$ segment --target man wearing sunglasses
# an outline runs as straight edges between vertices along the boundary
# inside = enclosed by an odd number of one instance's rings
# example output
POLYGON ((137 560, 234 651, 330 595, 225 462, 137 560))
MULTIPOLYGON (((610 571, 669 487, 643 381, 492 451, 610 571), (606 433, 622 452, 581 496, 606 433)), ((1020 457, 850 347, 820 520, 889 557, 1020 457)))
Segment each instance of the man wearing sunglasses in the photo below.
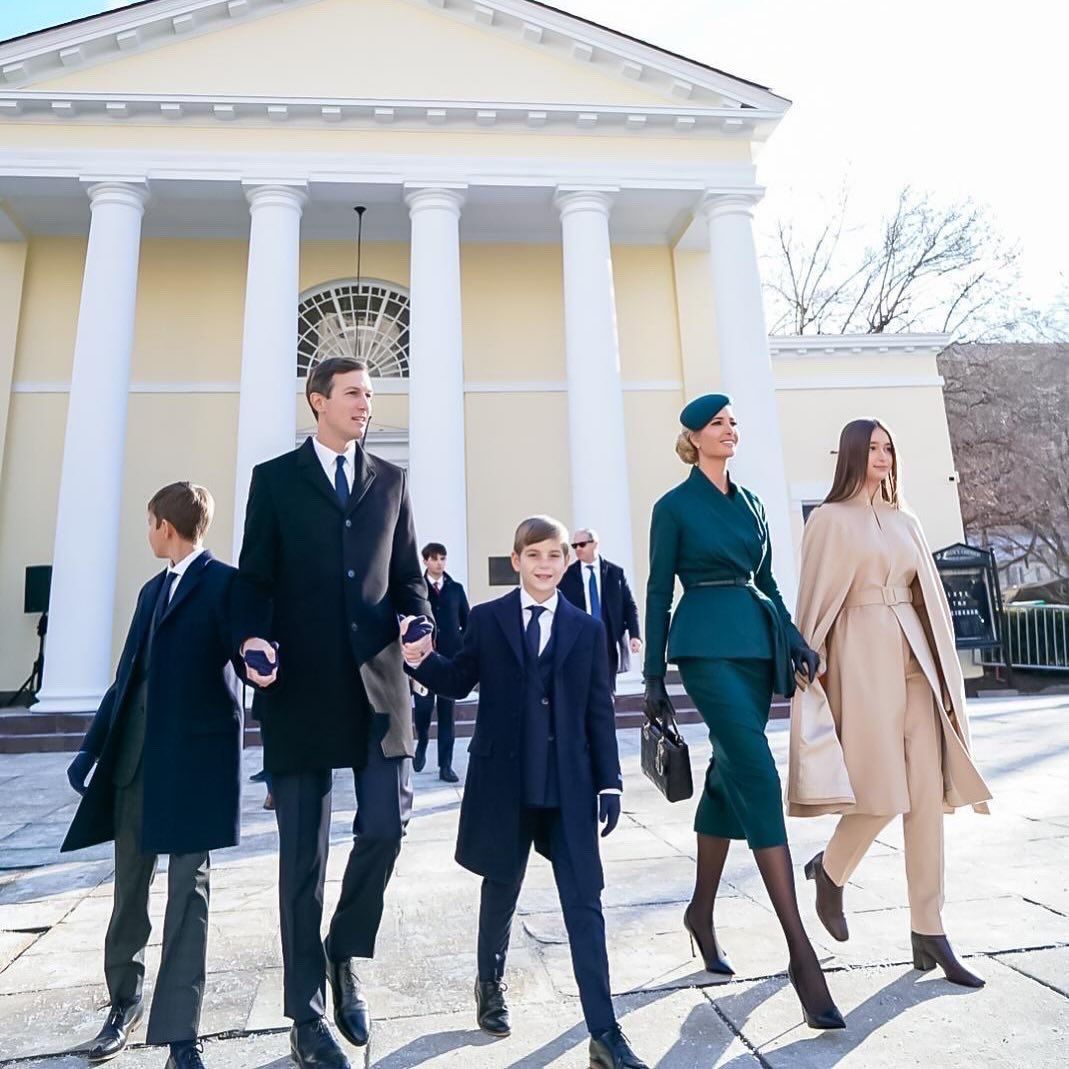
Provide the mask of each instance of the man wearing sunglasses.
POLYGON ((629 652, 637 655, 641 649, 640 633, 637 606, 622 568, 600 556, 597 532, 592 529, 578 529, 573 534, 571 544, 577 558, 566 571, 559 587, 561 594, 578 607, 602 620, 606 631, 611 684, 615 693, 615 679, 622 661, 627 665, 629 652), (630 637, 629 647, 625 642, 625 631, 630 637))

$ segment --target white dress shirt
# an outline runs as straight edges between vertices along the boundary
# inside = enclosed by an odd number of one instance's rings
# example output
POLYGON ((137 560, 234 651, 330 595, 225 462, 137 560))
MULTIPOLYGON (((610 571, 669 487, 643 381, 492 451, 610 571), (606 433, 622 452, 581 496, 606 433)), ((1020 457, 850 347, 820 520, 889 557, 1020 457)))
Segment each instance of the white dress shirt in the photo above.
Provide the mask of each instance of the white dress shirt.
POLYGON ((580 561, 581 576, 586 613, 591 614, 589 582, 590 573, 589 569, 592 567, 599 599, 599 603, 603 605, 601 579, 601 560, 600 555, 595 555, 594 561, 589 564, 580 561))
MULTIPOLYGON (((522 627, 525 634, 531 618, 530 609, 534 606, 539 606, 546 610, 539 615, 538 620, 540 632, 539 655, 543 652, 551 637, 553 622, 558 605, 559 594, 555 592, 546 602, 538 603, 521 585, 520 592, 521 614, 522 627)), ((622 793, 619 789, 609 788, 598 792, 602 794, 613 794, 618 795, 622 793)))
POLYGON ((331 487, 335 488, 335 477, 337 466, 337 458, 342 455, 345 459, 344 469, 350 492, 351 492, 355 477, 355 460, 356 440, 349 442, 344 453, 338 453, 321 443, 317 437, 313 437, 312 441, 314 449, 331 487))
POLYGON ((169 574, 173 573, 176 577, 171 584, 168 600, 168 604, 173 599, 178 586, 189 567, 204 551, 204 547, 199 547, 195 549, 179 562, 169 565, 167 570, 169 574))
POLYGON ((530 609, 535 605, 547 610, 539 615, 540 640, 539 645, 539 656, 543 652, 551 637, 554 616, 557 609, 559 596, 556 591, 546 602, 539 603, 521 586, 520 590, 521 616, 522 628, 525 634, 531 618, 530 609))

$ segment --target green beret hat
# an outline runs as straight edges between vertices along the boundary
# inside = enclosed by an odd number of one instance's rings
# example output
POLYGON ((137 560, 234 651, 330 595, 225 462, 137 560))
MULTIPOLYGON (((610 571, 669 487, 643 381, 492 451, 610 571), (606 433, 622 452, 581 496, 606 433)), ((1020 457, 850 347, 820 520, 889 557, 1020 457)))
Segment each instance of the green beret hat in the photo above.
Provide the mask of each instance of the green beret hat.
POLYGON ((680 413, 680 423, 689 430, 699 431, 704 427, 725 407, 732 403, 729 396, 717 393, 710 393, 698 397, 689 402, 680 413))

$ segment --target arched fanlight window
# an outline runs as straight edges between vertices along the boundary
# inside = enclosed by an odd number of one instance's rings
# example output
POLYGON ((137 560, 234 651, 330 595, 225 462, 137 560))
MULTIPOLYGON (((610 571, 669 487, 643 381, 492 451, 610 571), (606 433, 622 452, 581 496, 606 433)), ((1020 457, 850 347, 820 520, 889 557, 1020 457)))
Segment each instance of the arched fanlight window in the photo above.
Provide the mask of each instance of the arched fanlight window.
POLYGON ((325 358, 343 356, 353 357, 366 361, 373 378, 407 378, 409 373, 409 337, 410 307, 408 291, 394 284, 376 279, 344 279, 323 284, 308 291, 302 296, 298 308, 298 377, 306 377, 313 366, 325 358))

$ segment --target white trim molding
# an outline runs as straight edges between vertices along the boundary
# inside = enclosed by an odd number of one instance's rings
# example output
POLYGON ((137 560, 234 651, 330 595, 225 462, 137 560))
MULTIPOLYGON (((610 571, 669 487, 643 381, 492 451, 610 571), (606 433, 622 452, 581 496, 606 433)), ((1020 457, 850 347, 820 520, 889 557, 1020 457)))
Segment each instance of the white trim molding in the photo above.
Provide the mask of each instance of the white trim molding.
POLYGON ((347 125, 366 129, 386 124, 395 129, 452 128, 464 130, 491 127, 528 135, 618 135, 663 137, 680 133, 715 138, 745 134, 755 141, 767 140, 782 115, 776 111, 749 109, 742 113, 732 108, 687 106, 579 104, 464 100, 309 97, 272 97, 213 94, 209 95, 28 91, 0 91, 0 119, 14 123, 39 123, 44 117, 80 123, 134 121, 141 124, 235 122, 239 125, 267 126, 283 123, 293 126, 347 125))
MULTIPOLYGON (((128 391, 132 394, 177 395, 208 394, 236 394, 240 392, 240 383, 234 382, 150 382, 132 383, 128 391)), ((564 380, 535 381, 465 382, 464 393, 566 393, 567 385, 564 380)), ((683 388, 682 380, 637 380, 621 384, 624 392, 680 392, 683 388)), ((70 389, 70 382, 29 382, 13 383, 12 392, 18 394, 68 394, 70 389)), ((382 395, 403 395, 409 393, 409 380, 405 378, 377 378, 372 380, 375 393, 382 395)), ((304 396, 305 384, 303 379, 296 383, 295 394, 304 396)))

